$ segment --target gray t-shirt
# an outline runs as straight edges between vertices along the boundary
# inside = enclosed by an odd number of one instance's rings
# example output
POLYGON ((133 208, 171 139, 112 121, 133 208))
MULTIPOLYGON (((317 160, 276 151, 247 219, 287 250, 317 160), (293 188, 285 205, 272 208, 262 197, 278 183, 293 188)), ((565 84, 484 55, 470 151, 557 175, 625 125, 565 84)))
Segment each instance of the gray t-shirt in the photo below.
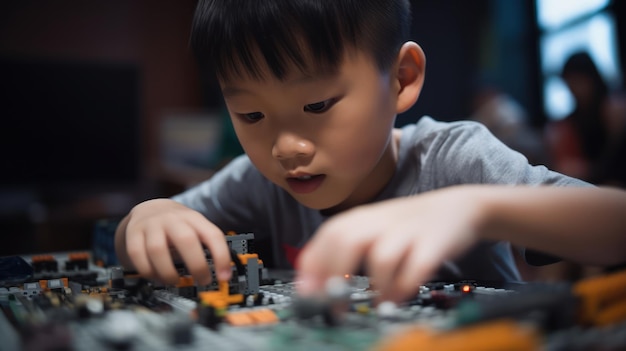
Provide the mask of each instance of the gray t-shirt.
MULTIPOLYGON (((481 124, 469 121, 449 122, 439 122, 425 116, 416 123, 403 127, 399 148, 397 168, 392 179, 374 201, 412 195, 457 184, 483 184, 581 186, 591 185, 549 170, 543 166, 531 166, 523 155, 510 149, 497 139, 481 124)), ((251 163, 247 156, 241 155, 218 172, 210 179, 172 198, 200 212, 224 231, 253 232, 259 240, 270 245, 273 253, 272 261, 267 257, 260 257, 276 268, 291 268, 298 252, 327 217, 319 211, 302 206, 286 192, 263 177, 251 163)), ((479 281, 519 281, 520 277, 513 259, 510 244, 506 242, 485 242, 480 243, 455 262, 448 262, 435 279, 471 279, 479 281)))

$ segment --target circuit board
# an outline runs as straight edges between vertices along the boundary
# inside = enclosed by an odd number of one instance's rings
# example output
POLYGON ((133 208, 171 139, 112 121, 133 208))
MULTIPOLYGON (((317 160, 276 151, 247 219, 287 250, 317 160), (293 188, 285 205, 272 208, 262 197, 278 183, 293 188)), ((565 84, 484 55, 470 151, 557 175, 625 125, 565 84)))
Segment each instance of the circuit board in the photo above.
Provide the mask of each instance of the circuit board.
MULTIPOLYGON (((227 236, 233 260, 233 279, 200 286, 191 278, 183 265, 178 265, 180 277, 178 285, 166 286, 144 279, 117 266, 105 267, 94 262, 89 252, 56 253, 45 255, 4 257, 1 262, 0 301, 0 350, 294 350, 376 350, 385 351, 419 349, 474 350, 583 350, 600 347, 604 350, 622 350, 626 348, 626 295, 626 274, 621 273, 578 284, 532 284, 516 286, 486 286, 474 281, 432 282, 421 286, 414 298, 399 305, 378 301, 375 286, 364 276, 337 277, 324 296, 306 299, 298 297, 291 272, 267 270, 258 256, 250 251, 254 237, 251 233, 227 236)), ((206 261, 212 266, 209 252, 206 261)))

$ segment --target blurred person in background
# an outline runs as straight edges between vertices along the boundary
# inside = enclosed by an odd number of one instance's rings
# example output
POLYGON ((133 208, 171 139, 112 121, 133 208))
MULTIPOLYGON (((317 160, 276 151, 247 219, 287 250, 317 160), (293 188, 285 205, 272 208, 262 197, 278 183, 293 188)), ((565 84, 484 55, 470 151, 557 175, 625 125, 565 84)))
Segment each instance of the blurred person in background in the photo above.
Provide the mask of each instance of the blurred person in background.
POLYGON ((604 151, 595 171, 593 173, 592 181, 601 184, 626 188, 626 92, 620 91, 610 95, 602 107, 602 115, 607 134, 604 151))
POLYGON ((602 158, 606 148, 609 133, 604 114, 608 110, 605 108, 609 95, 609 89, 599 72, 593 60, 587 52, 576 52, 566 61, 561 74, 575 101, 576 106, 572 112, 562 120, 550 122, 546 128, 546 139, 549 149, 551 166, 556 171, 597 184, 601 180, 597 179, 596 168, 602 158))

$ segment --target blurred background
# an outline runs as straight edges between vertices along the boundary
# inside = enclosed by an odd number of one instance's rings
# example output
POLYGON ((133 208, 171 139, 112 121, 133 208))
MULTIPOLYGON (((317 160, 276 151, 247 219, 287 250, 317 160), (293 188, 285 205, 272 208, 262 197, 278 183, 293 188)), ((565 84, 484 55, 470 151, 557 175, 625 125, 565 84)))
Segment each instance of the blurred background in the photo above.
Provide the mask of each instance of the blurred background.
MULTIPOLYGON (((241 152, 217 92, 211 83, 202 79, 187 44, 196 0, 115 0, 101 1, 67 0, 41 1, 24 0, 0 3, 0 228, 1 234, 0 255, 84 249, 92 248, 94 228, 104 219, 116 221, 135 204, 146 199, 172 195, 208 177, 223 164, 241 152)), ((422 46, 427 56, 426 83, 417 105, 398 118, 398 126, 415 122, 425 114, 444 121, 472 119, 483 122, 505 143, 526 155, 532 161, 597 184, 626 185, 626 174, 624 170, 626 103, 623 86, 626 39, 626 2, 619 0, 474 0, 413 0, 412 38, 422 46)))

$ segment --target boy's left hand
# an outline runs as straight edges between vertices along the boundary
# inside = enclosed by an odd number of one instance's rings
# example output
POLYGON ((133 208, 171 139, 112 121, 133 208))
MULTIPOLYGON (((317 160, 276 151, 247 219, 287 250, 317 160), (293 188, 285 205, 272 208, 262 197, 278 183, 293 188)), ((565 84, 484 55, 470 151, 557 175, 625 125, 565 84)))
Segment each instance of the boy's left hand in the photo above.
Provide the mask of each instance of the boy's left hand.
POLYGON ((444 262, 459 255, 471 247, 477 240, 479 231, 484 219, 485 212, 480 200, 480 193, 471 188, 455 187, 403 198, 398 198, 355 208, 335 216, 322 225, 300 255, 297 263, 300 294, 308 295, 321 290, 329 277, 354 273, 362 264, 384 300, 400 301, 416 293, 420 285, 427 281, 444 262))

